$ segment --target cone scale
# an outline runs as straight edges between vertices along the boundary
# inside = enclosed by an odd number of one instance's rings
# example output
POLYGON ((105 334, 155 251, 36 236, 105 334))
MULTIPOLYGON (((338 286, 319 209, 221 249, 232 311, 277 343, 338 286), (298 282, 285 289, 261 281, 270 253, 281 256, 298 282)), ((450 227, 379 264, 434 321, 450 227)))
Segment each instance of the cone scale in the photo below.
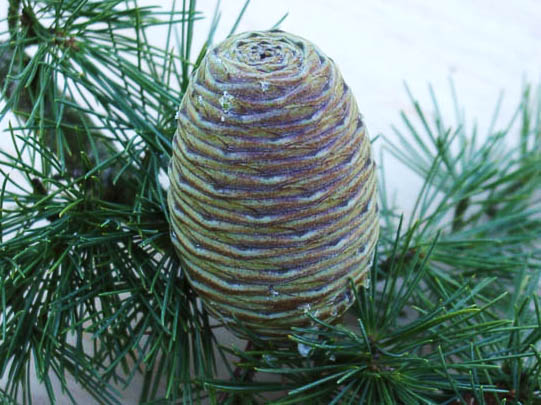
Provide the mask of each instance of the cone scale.
POLYGON ((375 165, 371 157, 370 142, 355 100, 333 61, 307 40, 281 31, 245 33, 230 37, 207 53, 188 87, 178 112, 178 129, 174 139, 169 174, 171 183, 168 198, 172 227, 172 239, 188 279, 203 301, 209 312, 235 329, 235 318, 252 332, 264 338, 281 338, 287 336, 291 327, 308 324, 307 311, 324 320, 331 321, 339 317, 352 303, 350 279, 358 286, 365 280, 378 236, 375 165))

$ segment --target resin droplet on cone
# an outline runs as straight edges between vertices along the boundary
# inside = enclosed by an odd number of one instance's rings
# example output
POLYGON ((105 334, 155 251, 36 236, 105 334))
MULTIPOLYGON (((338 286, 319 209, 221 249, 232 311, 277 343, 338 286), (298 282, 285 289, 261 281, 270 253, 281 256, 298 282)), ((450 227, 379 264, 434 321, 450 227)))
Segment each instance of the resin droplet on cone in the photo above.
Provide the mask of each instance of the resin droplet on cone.
POLYGON ((172 220, 173 240, 189 280, 211 313, 229 323, 236 318, 256 334, 270 338, 287 336, 291 326, 305 325, 309 320, 304 313, 308 310, 325 320, 331 320, 343 313, 352 303, 349 278, 359 286, 367 275, 368 267, 378 236, 375 165, 371 157, 370 142, 354 98, 333 61, 307 40, 281 31, 245 33, 231 37, 208 52, 187 89, 178 113, 178 130, 174 140, 170 172, 169 206, 172 220))

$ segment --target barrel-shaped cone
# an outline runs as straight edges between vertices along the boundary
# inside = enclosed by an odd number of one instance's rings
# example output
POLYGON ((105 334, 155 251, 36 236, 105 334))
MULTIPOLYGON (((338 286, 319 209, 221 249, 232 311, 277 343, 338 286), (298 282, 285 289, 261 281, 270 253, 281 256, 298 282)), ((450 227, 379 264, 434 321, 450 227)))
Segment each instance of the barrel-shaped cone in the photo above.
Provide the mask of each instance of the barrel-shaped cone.
POLYGON ((366 277, 378 236, 378 224, 375 168, 365 127, 354 98, 333 61, 307 40, 281 31, 245 33, 230 37, 207 53, 188 87, 178 112, 178 125, 169 172, 171 183, 168 199, 172 222, 172 237, 188 279, 210 312, 238 331, 236 320, 263 338, 281 338, 290 333, 290 327, 304 325, 309 321, 306 311, 323 320, 331 321, 341 315, 352 303, 351 280, 358 286, 366 277))

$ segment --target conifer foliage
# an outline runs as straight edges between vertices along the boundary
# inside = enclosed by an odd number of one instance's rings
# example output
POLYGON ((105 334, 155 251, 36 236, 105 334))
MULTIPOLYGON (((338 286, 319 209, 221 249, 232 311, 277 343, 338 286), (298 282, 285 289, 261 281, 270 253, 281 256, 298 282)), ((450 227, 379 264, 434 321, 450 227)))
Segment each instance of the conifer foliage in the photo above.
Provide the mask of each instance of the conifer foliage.
MULTIPOLYGON (((246 348, 227 346, 217 339, 216 330, 225 327, 209 317, 185 278, 170 238, 165 179, 176 124, 175 114, 191 76, 212 43, 220 12, 216 12, 202 50, 193 50, 194 25, 201 17, 193 0, 173 1, 171 10, 138 6, 135 0, 10 0, 5 33, 0 44, 0 118, 9 129, 1 136, 10 139, 10 148, 0 150, 0 374, 5 382, 0 388, 0 399, 6 403, 30 403, 35 380, 44 386, 52 403, 60 397, 52 382, 57 379, 63 392, 76 403, 67 381, 70 377, 101 404, 125 403, 117 387, 129 386, 135 376, 142 373, 141 403, 249 403, 394 404, 539 404, 541 400, 541 305, 539 301, 541 266, 541 93, 527 86, 512 121, 501 129, 492 124, 482 142, 466 125, 457 106, 457 123, 441 115, 434 95, 431 116, 412 98, 415 114, 402 114, 397 144, 386 142, 385 151, 394 155, 424 181, 411 218, 404 218, 388 197, 384 178, 380 176, 381 235, 371 270, 371 285, 355 290, 355 304, 340 323, 328 324, 308 310, 309 326, 291 329, 289 345, 276 345, 253 336, 246 348), (168 33, 159 47, 149 41, 148 31, 165 24, 168 33), (226 375, 217 374, 217 364, 225 363, 226 375), (516 146, 508 139, 512 136, 520 140, 516 146)), ((235 31, 246 5, 230 32, 235 31)))

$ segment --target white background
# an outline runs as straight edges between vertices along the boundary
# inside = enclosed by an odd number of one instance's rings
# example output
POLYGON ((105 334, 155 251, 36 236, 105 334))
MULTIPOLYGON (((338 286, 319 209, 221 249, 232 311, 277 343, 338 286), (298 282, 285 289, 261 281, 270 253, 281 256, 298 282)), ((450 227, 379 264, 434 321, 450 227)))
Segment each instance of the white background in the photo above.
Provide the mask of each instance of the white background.
MULTIPOLYGON (((509 118, 517 105, 522 87, 527 82, 539 85, 541 77, 541 2, 533 0, 496 1, 482 0, 433 1, 429 0, 339 0, 254 0, 250 5, 237 31, 262 30, 272 27, 285 13, 290 13, 280 28, 309 39, 335 60, 356 97, 371 135, 384 134, 393 140, 390 124, 399 124, 399 111, 413 112, 403 85, 405 81, 429 114, 433 113, 429 102, 428 83, 432 84, 438 97, 443 114, 452 123, 454 116, 449 87, 449 79, 453 80, 462 106, 472 122, 476 119, 481 130, 487 128, 500 91, 505 90, 505 96, 500 115, 502 126, 509 118)), ((407 213, 412 207, 420 182, 396 163, 386 159, 387 186, 396 191, 396 203, 407 213)), ((215 42, 225 38, 243 5, 243 0, 223 0, 220 26, 215 36, 215 42)), ((208 19, 197 22, 194 51, 198 51, 206 34, 215 5, 215 0, 198 1, 198 7, 208 19)), ((125 393, 125 404, 135 403, 140 387, 138 380, 125 393)), ((170 1, 148 0, 139 3, 170 7, 170 1)), ((8 0, 0 0, 0 17, 5 18, 8 0)), ((4 131, 0 135, 0 147, 7 148, 8 135, 4 131)), ((164 36, 164 32, 153 31, 153 39, 158 45, 164 36)), ((45 395, 41 396, 36 388, 36 404, 48 403, 45 395)), ((80 404, 93 404, 92 400, 82 394, 78 398, 80 404)), ((4 130, 12 117, 7 117, 0 125, 0 131, 4 130)), ((382 143, 379 139, 376 143, 376 161, 382 143)), ((68 403, 64 398, 58 403, 68 403)))

